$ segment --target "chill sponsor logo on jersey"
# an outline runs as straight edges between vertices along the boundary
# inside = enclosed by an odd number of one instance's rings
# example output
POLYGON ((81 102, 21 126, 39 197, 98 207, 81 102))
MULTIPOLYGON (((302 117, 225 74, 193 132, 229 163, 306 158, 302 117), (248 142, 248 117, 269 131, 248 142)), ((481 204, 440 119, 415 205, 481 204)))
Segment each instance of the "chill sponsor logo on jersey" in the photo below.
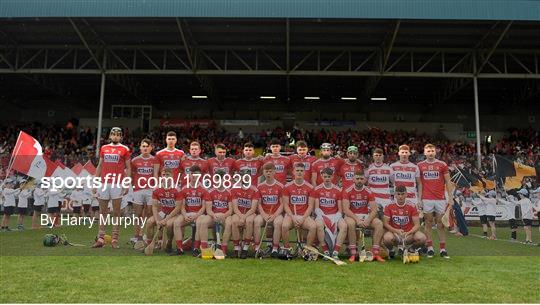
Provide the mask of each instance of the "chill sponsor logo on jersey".
POLYGON ((137 173, 140 175, 149 175, 153 174, 153 168, 151 167, 138 167, 137 169, 137 173))
POLYGON ((213 171, 214 173, 214 174, 218 172, 218 171, 222 171, 226 173, 227 175, 229 172, 229 168, 227 167, 214 167, 213 171))
POLYGON ((263 195, 262 198, 263 203, 269 205, 277 204, 279 199, 278 196, 279 195, 263 195))
POLYGON ((423 174, 423 178, 426 180, 438 180, 440 176, 438 175, 440 175, 439 171, 424 171, 423 174))
POLYGON ((200 197, 186 197, 185 200, 185 204, 188 206, 201 206, 202 204, 202 198, 200 197))
POLYGON ((371 183, 388 183, 388 177, 386 176, 370 176, 369 179, 371 183))
POLYGON ((336 200, 332 198, 321 197, 319 200, 319 205, 325 207, 334 207, 336 204, 336 200))
POLYGON ((350 203, 351 207, 356 208, 360 208, 365 207, 369 204, 368 203, 366 200, 362 200, 356 199, 358 200, 351 200, 350 203))
POLYGON ((240 207, 249 208, 251 207, 251 199, 242 198, 238 198, 237 200, 238 204, 240 207))
POLYGON ((176 205, 176 203, 175 199, 171 198, 163 198, 159 200, 161 205, 169 207, 172 207, 176 205))
POLYGON ((219 209, 228 208, 228 202, 226 201, 214 199, 212 203, 213 207, 219 209))
POLYGON ((180 161, 178 160, 165 160, 164 163, 164 167, 166 168, 175 169, 173 168, 178 168, 180 164, 180 161))
POLYGON ((353 180, 354 176, 354 172, 345 172, 344 176, 345 180, 353 180))
POLYGON ((104 154, 104 162, 111 163, 118 163, 120 159, 120 155, 116 154, 106 154, 108 153, 104 154))
POLYGON ((291 195, 290 198, 291 203, 296 205, 305 204, 307 203, 307 196, 305 195, 291 195))
POLYGON ((285 168, 286 167, 282 164, 275 164, 276 173, 280 173, 284 172, 285 168))
POLYGON ((413 177, 412 173, 408 173, 396 172, 396 179, 403 180, 412 180, 413 178, 413 177))
POLYGON ((296 166, 296 164, 303 164, 304 166, 305 171, 309 171, 310 169, 311 164, 308 162, 296 162, 295 161, 294 166, 296 166))
POLYGON ((398 225, 404 225, 408 224, 410 220, 409 216, 403 215, 395 215, 393 216, 392 217, 392 222, 398 225))
POLYGON ((249 173, 249 174, 253 176, 257 174, 257 169, 253 167, 244 166, 246 167, 242 167, 241 166, 240 171, 248 171, 249 173))

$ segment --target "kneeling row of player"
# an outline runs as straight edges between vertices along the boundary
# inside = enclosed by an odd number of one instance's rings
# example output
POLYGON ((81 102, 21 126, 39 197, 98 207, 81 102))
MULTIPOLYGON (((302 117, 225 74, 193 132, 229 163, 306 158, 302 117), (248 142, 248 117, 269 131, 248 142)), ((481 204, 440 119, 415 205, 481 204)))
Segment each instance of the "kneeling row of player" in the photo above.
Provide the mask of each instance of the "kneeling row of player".
MULTIPOLYGON (((333 172, 329 167, 322 171, 323 183, 314 187, 304 180, 304 165, 300 163, 296 164, 294 170, 294 180, 284 186, 274 179, 275 167, 271 162, 263 166, 264 181, 256 187, 252 186, 229 190, 223 188, 208 190, 191 184, 180 191, 172 188, 163 188, 152 191, 152 216, 147 223, 147 239, 153 238, 156 224, 166 228, 168 238, 166 248, 172 253, 172 237, 176 242, 176 254, 182 254, 183 229, 187 226, 195 226, 194 256, 198 256, 201 249, 208 248, 208 228, 214 228, 216 223, 222 224, 224 228, 221 247, 225 254, 230 237, 241 258, 246 258, 249 247, 253 241, 255 251, 259 251, 261 242, 261 228, 268 224, 273 233, 272 237, 271 256, 277 256, 281 240, 284 248, 289 248, 289 233, 292 228, 304 229, 307 233, 305 243, 313 246, 316 240, 324 253, 337 258, 342 244, 347 237, 352 261, 357 253, 357 228, 371 229, 373 233, 373 245, 372 250, 375 260, 384 261, 379 255, 381 239, 387 248, 391 249, 405 238, 407 243, 419 248, 425 243, 426 237, 419 229, 420 223, 417 208, 405 202, 407 196, 405 187, 399 185, 395 190, 395 202, 385 207, 383 221, 377 218, 377 206, 373 195, 365 185, 365 177, 362 171, 355 172, 354 185, 342 190, 332 183, 333 172), (324 240, 326 229, 337 236, 333 249, 329 249, 324 240)), ((199 174, 201 169, 194 165, 190 170, 190 175, 199 174)), ((167 177, 173 175, 169 170, 165 170, 162 176, 167 177)))

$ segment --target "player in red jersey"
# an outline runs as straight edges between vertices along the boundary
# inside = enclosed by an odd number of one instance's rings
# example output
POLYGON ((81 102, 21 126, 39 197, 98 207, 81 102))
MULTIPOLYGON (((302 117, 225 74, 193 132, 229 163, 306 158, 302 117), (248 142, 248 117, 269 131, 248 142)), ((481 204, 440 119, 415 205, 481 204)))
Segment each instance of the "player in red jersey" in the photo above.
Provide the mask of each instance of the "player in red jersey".
POLYGON ((276 170, 274 164, 270 162, 263 164, 263 173, 265 181, 259 184, 258 188, 260 195, 260 203, 258 209, 259 214, 255 217, 254 224, 255 251, 260 251, 260 245, 261 229, 267 222, 273 226, 273 234, 271 256, 277 259, 278 253, 279 243, 281 236, 281 229, 283 221, 283 215, 282 217, 283 207, 282 197, 283 193, 283 185, 274 178, 276 170))
POLYGON ((231 175, 233 172, 234 159, 226 157, 227 150, 225 144, 216 144, 215 147, 215 157, 211 158, 207 160, 209 172, 208 173, 212 176, 220 170, 227 174, 231 175))
MULTIPOLYGON (((167 231, 166 252, 171 254, 172 248, 172 241, 174 233, 174 223, 178 216, 181 210, 181 200, 180 193, 174 186, 173 171, 169 168, 167 168, 162 171, 161 177, 164 178, 159 182, 163 183, 162 187, 155 189, 152 194, 152 206, 153 216, 148 219, 146 229, 147 227, 147 243, 150 243, 154 235, 154 226, 164 227, 167 231)), ((160 247, 158 242, 157 248, 160 247)))
POLYGON ((385 206, 391 203, 390 183, 393 183, 393 176, 394 176, 392 168, 388 165, 384 163, 384 151, 379 148, 375 148, 372 155, 374 162, 369 166, 365 173, 365 174, 370 190, 374 196, 376 204, 378 205, 380 217, 382 219, 385 206))
MULTIPOLYGON (((150 154, 153 148, 152 142, 146 138, 140 141, 140 148, 141 154, 131 160, 131 165, 133 192, 133 203, 134 213, 136 217, 148 217, 152 215, 152 210, 151 206, 152 202, 152 182, 150 178, 157 178, 157 174, 159 170, 159 162, 155 157, 150 154)), ((133 241, 142 240, 141 232, 141 228, 139 225, 135 225, 135 229, 133 241)))
MULTIPOLYGON (((242 183, 241 188, 234 188, 231 190, 233 211, 232 220, 232 238, 235 252, 240 252, 240 258, 244 259, 247 258, 248 250, 252 240, 253 240, 253 228, 260 195, 258 189, 252 185, 242 183), (240 228, 244 228, 243 235, 243 240, 244 242, 243 247, 240 247, 240 228)), ((239 175, 247 175, 252 174, 250 170, 246 168, 239 171, 239 175)))
POLYGON ((248 142, 244 144, 243 152, 244 158, 240 159, 234 161, 233 172, 237 173, 244 172, 244 174, 249 174, 251 178, 251 185, 256 186, 258 185, 258 181, 260 173, 261 161, 254 157, 254 145, 248 142))
MULTIPOLYGON (((232 222, 231 217, 233 209, 232 208, 232 196, 228 189, 224 188, 224 183, 220 183, 218 188, 214 188, 209 191, 207 204, 206 207, 206 215, 202 216, 200 228, 197 228, 201 242, 201 248, 208 248, 208 228, 214 228, 215 223, 219 223, 223 225, 223 236, 221 246, 222 251, 226 254, 231 231, 231 226, 232 222)), ((219 175, 222 179, 226 172, 221 169, 216 171, 214 175, 219 175)))
POLYGON ((356 171, 363 171, 363 166, 360 160, 357 159, 359 154, 357 146, 349 146, 347 149, 347 159, 343 163, 337 173, 341 180, 343 190, 355 184, 354 177, 356 171))
POLYGON ((263 159, 263 163, 265 164, 269 162, 273 163, 275 167, 275 175, 274 179, 283 185, 286 183, 288 174, 290 170, 290 162, 289 158, 280 154, 281 148, 282 148, 279 139, 273 138, 270 143, 271 154, 267 156, 263 159))
POLYGON ((313 209, 313 202, 309 200, 310 195, 313 190, 313 186, 304 179, 305 175, 305 166, 303 162, 299 162, 294 165, 294 172, 293 170, 294 180, 285 185, 283 193, 283 204, 285 215, 282 225, 282 237, 285 248, 289 248, 289 243, 290 229, 294 227, 300 229, 296 232, 301 232, 301 228, 307 230, 307 245, 312 246, 316 236, 316 226, 315 222, 310 216, 313 209))
POLYGON ((365 185, 366 181, 363 171, 357 170, 354 174, 354 184, 348 188, 343 190, 342 197, 342 204, 348 229, 349 247, 351 254, 350 261, 354 261, 357 254, 357 238, 356 227, 364 229, 368 228, 373 230, 373 241, 372 252, 376 261, 384 262, 384 259, 379 255, 380 243, 384 230, 382 221, 376 217, 378 210, 374 195, 365 185))
MULTIPOLYGON (((344 159, 332 157, 332 147, 330 143, 323 143, 320 148, 321 148, 321 157, 312 163, 312 171, 311 184, 315 187, 323 183, 322 173, 321 173, 323 169, 328 168, 332 169, 333 173, 338 173, 342 164, 344 159)), ((339 175, 335 174, 332 181, 333 184, 337 184, 338 176, 339 175)))
POLYGON ((176 148, 177 138, 175 131, 169 131, 166 135, 166 141, 167 147, 161 150, 156 153, 156 157, 160 163, 160 172, 165 168, 171 169, 173 174, 173 178, 175 181, 175 188, 179 189, 182 182, 181 177, 181 162, 185 155, 183 151, 176 148))
POLYGON ((181 215, 177 217, 174 223, 174 233, 177 249, 176 254, 181 255, 183 254, 183 228, 186 226, 195 224, 195 232, 191 232, 195 235, 192 255, 195 257, 199 256, 200 252, 200 237, 198 233, 203 217, 208 201, 210 200, 208 192, 202 187, 201 183, 197 184, 197 179, 195 175, 200 175, 202 172, 201 168, 197 165, 193 165, 190 169, 186 171, 190 177, 190 184, 184 186, 180 192, 181 208, 181 215))
MULTIPOLYGON (((413 252, 425 244, 426 238, 425 234, 420 231, 420 221, 418 211, 415 205, 406 203, 407 191, 406 187, 402 185, 395 186, 394 198, 394 202, 386 206, 384 212, 384 226, 386 230, 383 236, 383 242, 388 249, 391 249, 389 253, 390 258, 394 257, 393 247, 396 246, 401 247, 402 240, 405 239, 405 244, 414 246, 413 252)), ((400 253, 405 249, 400 249, 400 253)))
MULTIPOLYGON (((201 170, 200 174, 206 174, 208 171, 208 164, 206 160, 200 157, 201 149, 199 142, 193 141, 190 145, 189 155, 182 160, 181 164, 182 170, 184 174, 183 177, 187 176, 191 167, 196 165, 201 170)), ((187 181, 182 181, 183 184, 187 184, 187 181)))
POLYGON ((435 213, 435 218, 437 226, 439 240, 440 256, 445 258, 449 258, 446 248, 445 237, 445 228, 442 222, 442 218, 446 211, 452 208, 453 202, 453 193, 454 189, 446 163, 435 158, 436 154, 436 147, 432 144, 426 144, 424 147, 424 153, 426 160, 418 163, 420 174, 421 184, 419 184, 419 206, 424 210, 425 228, 425 232, 427 236, 426 246, 428 247, 427 253, 428 257, 434 257, 434 252, 432 238, 433 213, 435 213))
MULTIPOLYGON (((100 177, 103 184, 101 188, 92 190, 95 195, 96 191, 100 207, 99 212, 101 216, 109 213, 109 201, 112 201, 113 217, 117 220, 121 215, 121 202, 122 196, 126 194, 128 189, 122 187, 123 177, 131 177, 130 149, 119 142, 122 138, 122 130, 118 127, 113 127, 110 132, 109 136, 111 143, 101 147, 99 154, 99 162, 97 167, 95 176, 100 177)), ((97 241, 93 245, 94 248, 103 247, 104 243, 105 227, 105 223, 100 222, 97 241)), ((119 230, 119 221, 114 221, 118 225, 113 225, 111 246, 114 248, 119 248, 118 244, 119 230)))
POLYGON ((398 149, 399 161, 392 163, 390 166, 393 172, 393 179, 395 186, 402 185, 406 187, 407 191, 407 203, 410 203, 418 207, 417 192, 417 186, 421 184, 419 170, 417 165, 409 161, 410 153, 410 149, 408 145, 401 145, 398 149))
POLYGON ((342 190, 334 184, 332 183, 334 174, 333 170, 330 168, 324 168, 322 172, 323 183, 316 187, 312 192, 309 199, 315 210, 317 230, 317 235, 319 243, 322 247, 324 254, 330 255, 329 246, 325 241, 325 230, 330 232, 331 236, 336 234, 337 230, 337 235, 332 242, 334 243, 332 255, 334 258, 338 258, 339 252, 347 233, 347 224, 343 218, 342 209, 342 190))
MULTIPOLYGON (((296 148, 297 154, 292 155, 289 157, 292 169, 294 170, 297 163, 301 163, 304 164, 304 180, 309 183, 311 180, 312 171, 311 168, 313 162, 316 161, 316 157, 308 154, 308 147, 305 141, 299 140, 301 141, 296 142, 296 148)), ((294 177, 294 172, 293 175, 294 177)))

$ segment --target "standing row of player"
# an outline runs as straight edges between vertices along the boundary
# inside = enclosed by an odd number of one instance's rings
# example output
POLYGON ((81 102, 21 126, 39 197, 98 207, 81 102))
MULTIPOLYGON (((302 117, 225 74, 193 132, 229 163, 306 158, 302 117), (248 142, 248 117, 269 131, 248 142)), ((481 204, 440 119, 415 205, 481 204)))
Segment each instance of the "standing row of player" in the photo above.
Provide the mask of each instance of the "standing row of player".
MULTIPOLYGON (((209 190, 210 200, 199 197, 201 201, 211 202, 211 208, 205 208, 205 214, 187 216, 187 211, 181 217, 200 223, 205 219, 207 226, 201 224, 201 230, 197 230, 201 248, 205 246, 206 230, 215 220, 226 223, 228 216, 232 234, 232 220, 245 222, 253 215, 255 239, 261 223, 274 221, 274 251, 278 246, 282 233, 280 226, 292 223, 312 230, 310 239, 320 238, 321 223, 325 226, 337 226, 339 230, 334 251, 338 251, 348 229, 346 218, 342 217, 344 210, 351 207, 365 210, 369 216, 376 212, 373 206, 370 211, 368 196, 386 214, 390 214, 389 220, 397 227, 395 234, 414 226, 413 215, 417 208, 424 209, 425 215, 428 256, 434 255, 431 237, 431 228, 434 217, 438 225, 441 256, 447 257, 444 230, 441 220, 442 216, 452 200, 452 186, 447 165, 443 162, 435 159, 435 146, 427 144, 424 151, 427 159, 416 165, 409 161, 410 149, 406 144, 399 147, 399 161, 389 165, 385 164, 382 150, 376 148, 373 152, 374 162, 366 170, 358 159, 358 149, 352 146, 347 149, 347 159, 333 158, 331 145, 326 143, 321 146, 321 158, 309 157, 307 144, 299 140, 297 144, 297 154, 287 157, 280 154, 281 146, 278 140, 273 140, 270 146, 272 153, 263 158, 254 156, 254 147, 249 143, 245 145, 242 159, 236 160, 226 157, 226 146, 219 144, 214 148, 216 157, 205 160, 200 157, 200 145, 196 142, 191 143, 189 157, 175 147, 177 138, 174 132, 169 132, 166 138, 167 148, 157 152, 155 157, 151 155, 152 143, 147 138, 141 141, 141 155, 130 160, 129 149, 120 143, 122 135, 120 128, 113 128, 110 135, 111 143, 102 147, 96 175, 106 179, 106 173, 133 176, 133 181, 166 172, 181 182, 183 175, 189 174, 193 166, 197 166, 201 173, 222 174, 237 172, 251 175, 260 200, 260 208, 240 211, 239 198, 243 202, 246 198, 237 197, 236 202, 227 197, 231 194, 223 188, 209 190), (305 221, 295 216, 285 221, 283 213, 290 217, 286 207, 298 209, 301 204, 282 204, 286 187, 292 189, 313 188, 313 190, 296 197, 288 196, 289 200, 303 198, 302 204, 308 204, 314 199, 311 208, 316 214, 314 232, 312 222, 306 219, 312 215, 305 212, 305 221), (393 200, 390 191, 392 185, 400 189, 405 188, 403 204, 411 211, 404 211, 404 206, 394 210, 393 206, 399 198, 397 189, 393 200), (343 199, 343 192, 347 190, 352 193, 364 191, 358 184, 361 179, 366 179, 369 190, 365 189, 364 195, 358 195, 361 199, 343 199), (286 185, 286 178, 292 171, 295 176, 294 181, 286 185), (298 184, 296 173, 302 167, 302 184, 298 184)), ((138 214, 145 211, 163 225, 164 218, 170 223, 172 218, 163 217, 152 211, 152 202, 168 203, 170 212, 179 212, 170 193, 164 190, 134 189, 134 202, 138 214)), ((112 200, 113 216, 120 216, 120 199, 127 191, 111 184, 97 191, 100 207, 104 213, 108 211, 108 201, 112 200)), ((95 248, 103 246, 104 226, 100 228, 95 248)), ((113 227, 112 246, 118 248, 118 227, 113 227)), ((356 224, 367 225, 361 218, 350 217, 356 224)), ((370 217, 370 226, 376 226, 375 217, 370 217)), ((183 206, 188 207, 190 199, 185 199, 183 206)), ((393 232, 391 224, 385 228, 393 232)), ((224 240, 230 237, 225 233, 224 240)), ((294 215, 299 212, 289 211, 294 215)), ((234 242, 239 241, 233 237, 234 242)))

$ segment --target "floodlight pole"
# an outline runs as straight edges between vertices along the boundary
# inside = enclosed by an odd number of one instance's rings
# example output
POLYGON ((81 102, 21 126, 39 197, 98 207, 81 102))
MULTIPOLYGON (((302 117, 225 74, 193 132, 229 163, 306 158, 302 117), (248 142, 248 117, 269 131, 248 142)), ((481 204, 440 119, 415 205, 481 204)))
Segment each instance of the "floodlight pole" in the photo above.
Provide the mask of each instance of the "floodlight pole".
POLYGON ((479 109, 478 85, 478 83, 476 65, 476 56, 473 56, 474 76, 473 75, 474 97, 475 116, 476 138, 477 161, 478 170, 481 170, 481 141, 480 132, 479 109))
POLYGON ((99 110, 98 115, 98 127, 96 139, 96 156, 100 156, 99 155, 101 144, 101 137, 102 127, 103 113, 104 101, 105 87, 106 77, 105 73, 106 59, 106 53, 104 52, 103 58, 103 62, 101 74, 100 96, 99 110))

